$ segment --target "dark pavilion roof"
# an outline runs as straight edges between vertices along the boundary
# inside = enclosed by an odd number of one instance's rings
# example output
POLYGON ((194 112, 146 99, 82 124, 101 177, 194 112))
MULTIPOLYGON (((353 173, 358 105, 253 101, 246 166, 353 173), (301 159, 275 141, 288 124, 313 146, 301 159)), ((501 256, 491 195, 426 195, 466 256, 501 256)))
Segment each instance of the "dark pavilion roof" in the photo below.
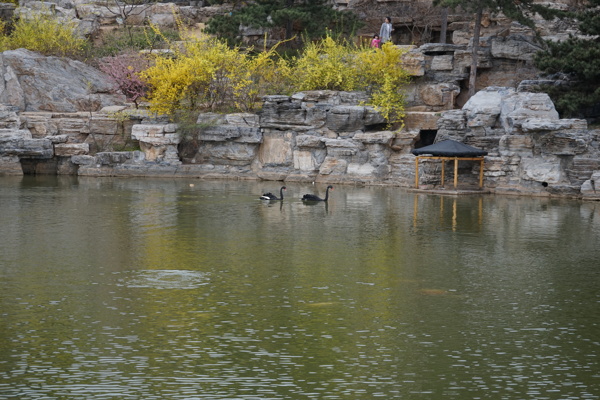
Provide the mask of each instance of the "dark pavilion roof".
POLYGON ((487 151, 470 146, 453 140, 445 140, 434 144, 413 150, 412 153, 417 156, 422 155, 429 155, 439 157, 476 157, 488 155, 487 151))

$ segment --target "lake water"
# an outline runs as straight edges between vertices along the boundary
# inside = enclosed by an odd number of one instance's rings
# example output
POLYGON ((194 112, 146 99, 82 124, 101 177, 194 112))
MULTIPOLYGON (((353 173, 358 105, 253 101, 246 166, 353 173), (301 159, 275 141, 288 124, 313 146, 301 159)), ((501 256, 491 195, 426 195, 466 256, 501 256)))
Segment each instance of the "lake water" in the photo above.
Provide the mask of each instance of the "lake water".
POLYGON ((288 183, 285 201, 269 204, 257 199, 263 191, 279 191, 279 182, 254 182, 53 177, 0 177, 0 399, 405 399, 600 399, 600 202, 488 196, 446 197, 410 193, 398 188, 336 186, 328 204, 305 205, 299 199, 304 192, 324 195, 325 186, 288 183))

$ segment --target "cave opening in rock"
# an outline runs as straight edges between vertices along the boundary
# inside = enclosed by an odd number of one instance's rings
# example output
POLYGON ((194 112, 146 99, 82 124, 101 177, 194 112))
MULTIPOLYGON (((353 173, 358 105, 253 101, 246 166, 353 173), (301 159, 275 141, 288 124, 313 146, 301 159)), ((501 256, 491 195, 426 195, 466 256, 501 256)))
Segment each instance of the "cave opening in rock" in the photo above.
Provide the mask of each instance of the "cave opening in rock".
POLYGON ((419 137, 415 144, 414 149, 422 148, 423 147, 428 146, 434 143, 437 134, 437 130, 420 130, 419 137))

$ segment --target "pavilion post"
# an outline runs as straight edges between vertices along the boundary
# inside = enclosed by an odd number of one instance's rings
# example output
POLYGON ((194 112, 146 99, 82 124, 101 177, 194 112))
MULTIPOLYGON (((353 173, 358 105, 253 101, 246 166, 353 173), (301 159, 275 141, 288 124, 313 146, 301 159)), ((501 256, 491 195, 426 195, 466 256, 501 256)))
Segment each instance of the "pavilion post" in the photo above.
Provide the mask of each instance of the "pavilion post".
POLYGON ((419 159, 418 155, 415 159, 415 188, 418 189, 419 187, 419 159))
POLYGON ((458 188, 457 187, 458 177, 458 157, 455 157, 454 160, 454 189, 458 188))

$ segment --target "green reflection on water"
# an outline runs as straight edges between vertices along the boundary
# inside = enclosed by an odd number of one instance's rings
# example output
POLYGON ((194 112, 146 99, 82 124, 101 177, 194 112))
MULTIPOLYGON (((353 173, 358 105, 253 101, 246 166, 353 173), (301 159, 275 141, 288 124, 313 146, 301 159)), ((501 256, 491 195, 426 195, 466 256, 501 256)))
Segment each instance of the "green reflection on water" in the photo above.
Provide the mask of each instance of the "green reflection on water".
POLYGON ((278 183, 177 180, 29 177, 0 179, 0 304, 0 398, 152 398, 333 399, 398 398, 595 399, 600 393, 598 369, 598 266, 600 262, 600 203, 502 197, 447 197, 414 195, 396 188, 336 187, 329 204, 304 205, 298 200, 303 193, 324 192, 324 187, 289 184, 284 203, 266 203, 257 199, 262 192, 276 190, 278 183))

